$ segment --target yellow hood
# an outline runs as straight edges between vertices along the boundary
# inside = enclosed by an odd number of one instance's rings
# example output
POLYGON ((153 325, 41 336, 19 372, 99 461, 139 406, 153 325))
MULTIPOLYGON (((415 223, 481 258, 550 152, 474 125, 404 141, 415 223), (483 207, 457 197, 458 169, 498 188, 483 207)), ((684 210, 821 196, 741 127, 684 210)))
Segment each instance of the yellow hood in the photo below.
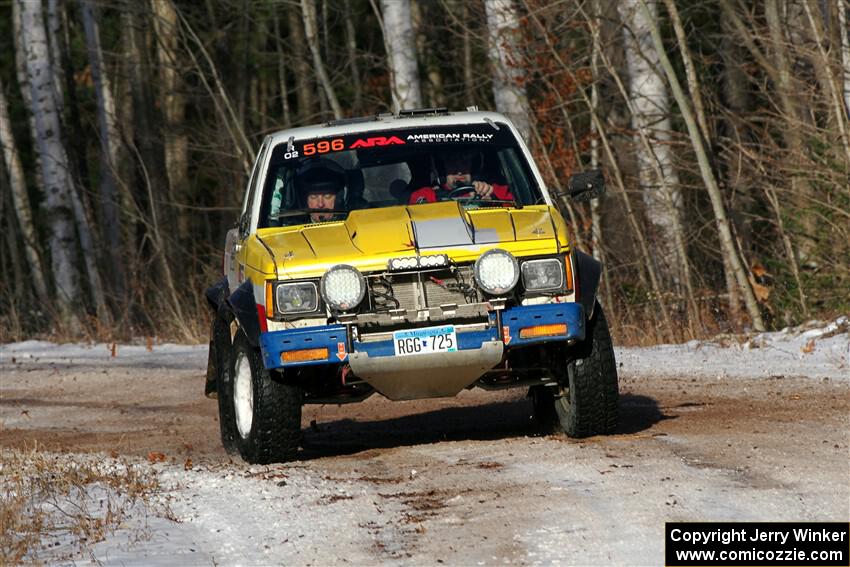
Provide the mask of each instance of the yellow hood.
MULTIPOLYGON (((409 255, 445 253, 458 262, 473 261, 486 250, 497 247, 506 249, 519 256, 556 253, 567 246, 566 226, 558 212, 544 205, 521 208, 464 209, 456 201, 352 211, 345 221, 258 230, 257 236, 274 252, 279 277, 287 278, 319 276, 331 266, 341 263, 350 264, 363 271, 383 270, 390 258, 409 255)), ((269 258, 257 269, 268 274, 275 271, 269 258)))

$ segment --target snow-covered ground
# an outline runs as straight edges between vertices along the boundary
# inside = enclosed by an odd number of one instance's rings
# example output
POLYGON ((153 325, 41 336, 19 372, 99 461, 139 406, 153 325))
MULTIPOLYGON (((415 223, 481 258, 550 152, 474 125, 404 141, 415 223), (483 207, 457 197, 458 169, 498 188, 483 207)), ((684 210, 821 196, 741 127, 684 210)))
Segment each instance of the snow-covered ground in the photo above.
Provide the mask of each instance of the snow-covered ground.
MULTIPOLYGON (((663 521, 728 521, 846 520, 850 517, 846 401, 850 379, 850 320, 846 318, 770 333, 645 348, 616 349, 628 422, 620 435, 577 442, 554 437, 460 435, 460 440, 389 443, 349 454, 314 455, 293 463, 259 468, 223 458, 200 458, 194 462, 138 463, 156 473, 163 491, 104 540, 91 546, 77 562, 87 564, 92 557, 108 565, 157 565, 494 564, 659 564, 663 555, 663 521), (762 389, 735 386, 745 379, 762 389), (649 410, 655 396, 661 407, 649 410)), ((0 372, 28 374, 19 383, 30 387, 39 367, 58 374, 90 369, 90 375, 110 369, 161 369, 168 374, 186 371, 201 378, 206 364, 207 345, 66 345, 29 341, 0 346, 0 372)), ((0 426, 24 427, 32 412, 0 404, 0 426)), ((0 395, 17 387, 0 375, 0 395)), ((61 557, 43 549, 37 556, 49 562, 61 557)), ((399 419, 386 421, 388 427, 403 426, 399 419)), ((102 458, 69 454, 65 459, 102 458)))
MULTIPOLYGON (((624 372, 653 373, 661 375, 684 374, 700 377, 768 377, 775 376, 850 379, 850 317, 844 316, 828 323, 814 322, 798 327, 746 336, 729 336, 707 341, 693 341, 683 344, 636 348, 618 347, 615 352, 620 367, 624 372)), ((205 365, 208 349, 207 345, 185 345, 171 344, 129 345, 104 343, 88 344, 59 344, 35 340, 0 345, 0 363, 9 363, 11 359, 68 365, 137 366, 192 369, 205 365)))

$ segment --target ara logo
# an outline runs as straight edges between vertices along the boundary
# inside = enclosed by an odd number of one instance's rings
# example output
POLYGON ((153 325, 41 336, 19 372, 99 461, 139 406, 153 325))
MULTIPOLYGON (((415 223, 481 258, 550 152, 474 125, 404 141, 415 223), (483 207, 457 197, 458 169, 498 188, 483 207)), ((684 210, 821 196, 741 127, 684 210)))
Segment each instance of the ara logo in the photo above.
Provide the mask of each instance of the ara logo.
POLYGON ((377 137, 372 137, 364 139, 357 139, 350 147, 350 149, 365 148, 369 147, 382 146, 401 144, 405 144, 405 142, 396 136, 386 137, 381 136, 377 137))

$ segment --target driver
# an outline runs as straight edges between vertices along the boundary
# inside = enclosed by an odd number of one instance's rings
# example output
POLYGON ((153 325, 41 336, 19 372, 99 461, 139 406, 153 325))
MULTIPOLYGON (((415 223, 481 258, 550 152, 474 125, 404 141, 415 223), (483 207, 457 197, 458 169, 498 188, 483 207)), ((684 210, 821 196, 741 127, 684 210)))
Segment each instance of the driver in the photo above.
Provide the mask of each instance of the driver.
MULTIPOLYGON (((321 158, 305 163, 298 171, 298 185, 303 206, 308 209, 326 209, 330 211, 337 209, 339 194, 345 186, 345 173, 341 166, 328 159, 321 158)), ((334 220, 335 212, 311 212, 310 217, 311 222, 324 222, 334 220)))
POLYGON ((435 187, 425 186, 412 192, 409 199, 409 204, 428 203, 446 199, 452 191, 461 187, 469 187, 468 195, 478 199, 514 200, 514 196, 510 191, 508 186, 495 183, 491 184, 484 180, 473 179, 472 166, 474 158, 478 156, 478 152, 465 151, 445 155, 443 159, 445 170, 445 182, 441 185, 435 187))

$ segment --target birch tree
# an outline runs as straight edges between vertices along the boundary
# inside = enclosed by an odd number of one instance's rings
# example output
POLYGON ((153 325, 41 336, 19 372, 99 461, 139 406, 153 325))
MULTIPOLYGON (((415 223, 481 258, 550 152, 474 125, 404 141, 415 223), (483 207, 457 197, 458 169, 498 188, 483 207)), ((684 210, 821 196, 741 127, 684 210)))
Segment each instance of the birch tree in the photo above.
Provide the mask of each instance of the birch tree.
POLYGON ((50 299, 46 282, 44 269, 38 249, 38 238, 32 217, 32 211, 26 185, 24 171, 13 135, 4 88, 0 81, 0 143, 9 177, 14 213, 17 219, 21 232, 25 254, 30 267, 30 274, 37 298, 42 305, 50 305, 50 299))
POLYGON ((382 28, 389 62, 393 107, 396 112, 402 109, 422 107, 422 101, 414 34, 412 26, 412 20, 410 0, 381 0, 381 16, 383 20, 382 28))
POLYGON ((524 139, 528 141, 531 131, 531 114, 525 88, 525 70, 521 61, 519 47, 520 35, 518 11, 512 0, 485 0, 488 34, 488 51, 492 69, 492 78, 494 98, 497 110, 509 116, 524 139))
POLYGON ((683 239, 682 228, 683 205, 678 176, 674 168, 670 143, 672 130, 668 92, 664 79, 658 74, 659 54, 649 32, 657 19, 657 6, 654 0, 647 2, 645 11, 640 9, 640 0, 625 0, 617 6, 622 17, 629 82, 629 104, 633 129, 637 132, 635 138, 639 184, 645 205, 647 218, 655 230, 656 259, 673 282, 680 286, 687 278, 687 267, 682 247, 675 244, 683 239))
POLYGON ((60 138, 61 127, 56 102, 54 81, 49 55, 49 50, 41 3, 16 0, 21 14, 21 27, 18 47, 25 55, 27 79, 30 87, 31 109, 35 125, 35 142, 40 159, 41 173, 45 189, 45 200, 47 220, 49 227, 49 248, 51 252, 51 266, 56 288, 56 303, 62 321, 73 331, 80 329, 80 321, 75 310, 82 301, 81 285, 75 260, 77 243, 74 228, 72 185, 67 151, 60 138))

